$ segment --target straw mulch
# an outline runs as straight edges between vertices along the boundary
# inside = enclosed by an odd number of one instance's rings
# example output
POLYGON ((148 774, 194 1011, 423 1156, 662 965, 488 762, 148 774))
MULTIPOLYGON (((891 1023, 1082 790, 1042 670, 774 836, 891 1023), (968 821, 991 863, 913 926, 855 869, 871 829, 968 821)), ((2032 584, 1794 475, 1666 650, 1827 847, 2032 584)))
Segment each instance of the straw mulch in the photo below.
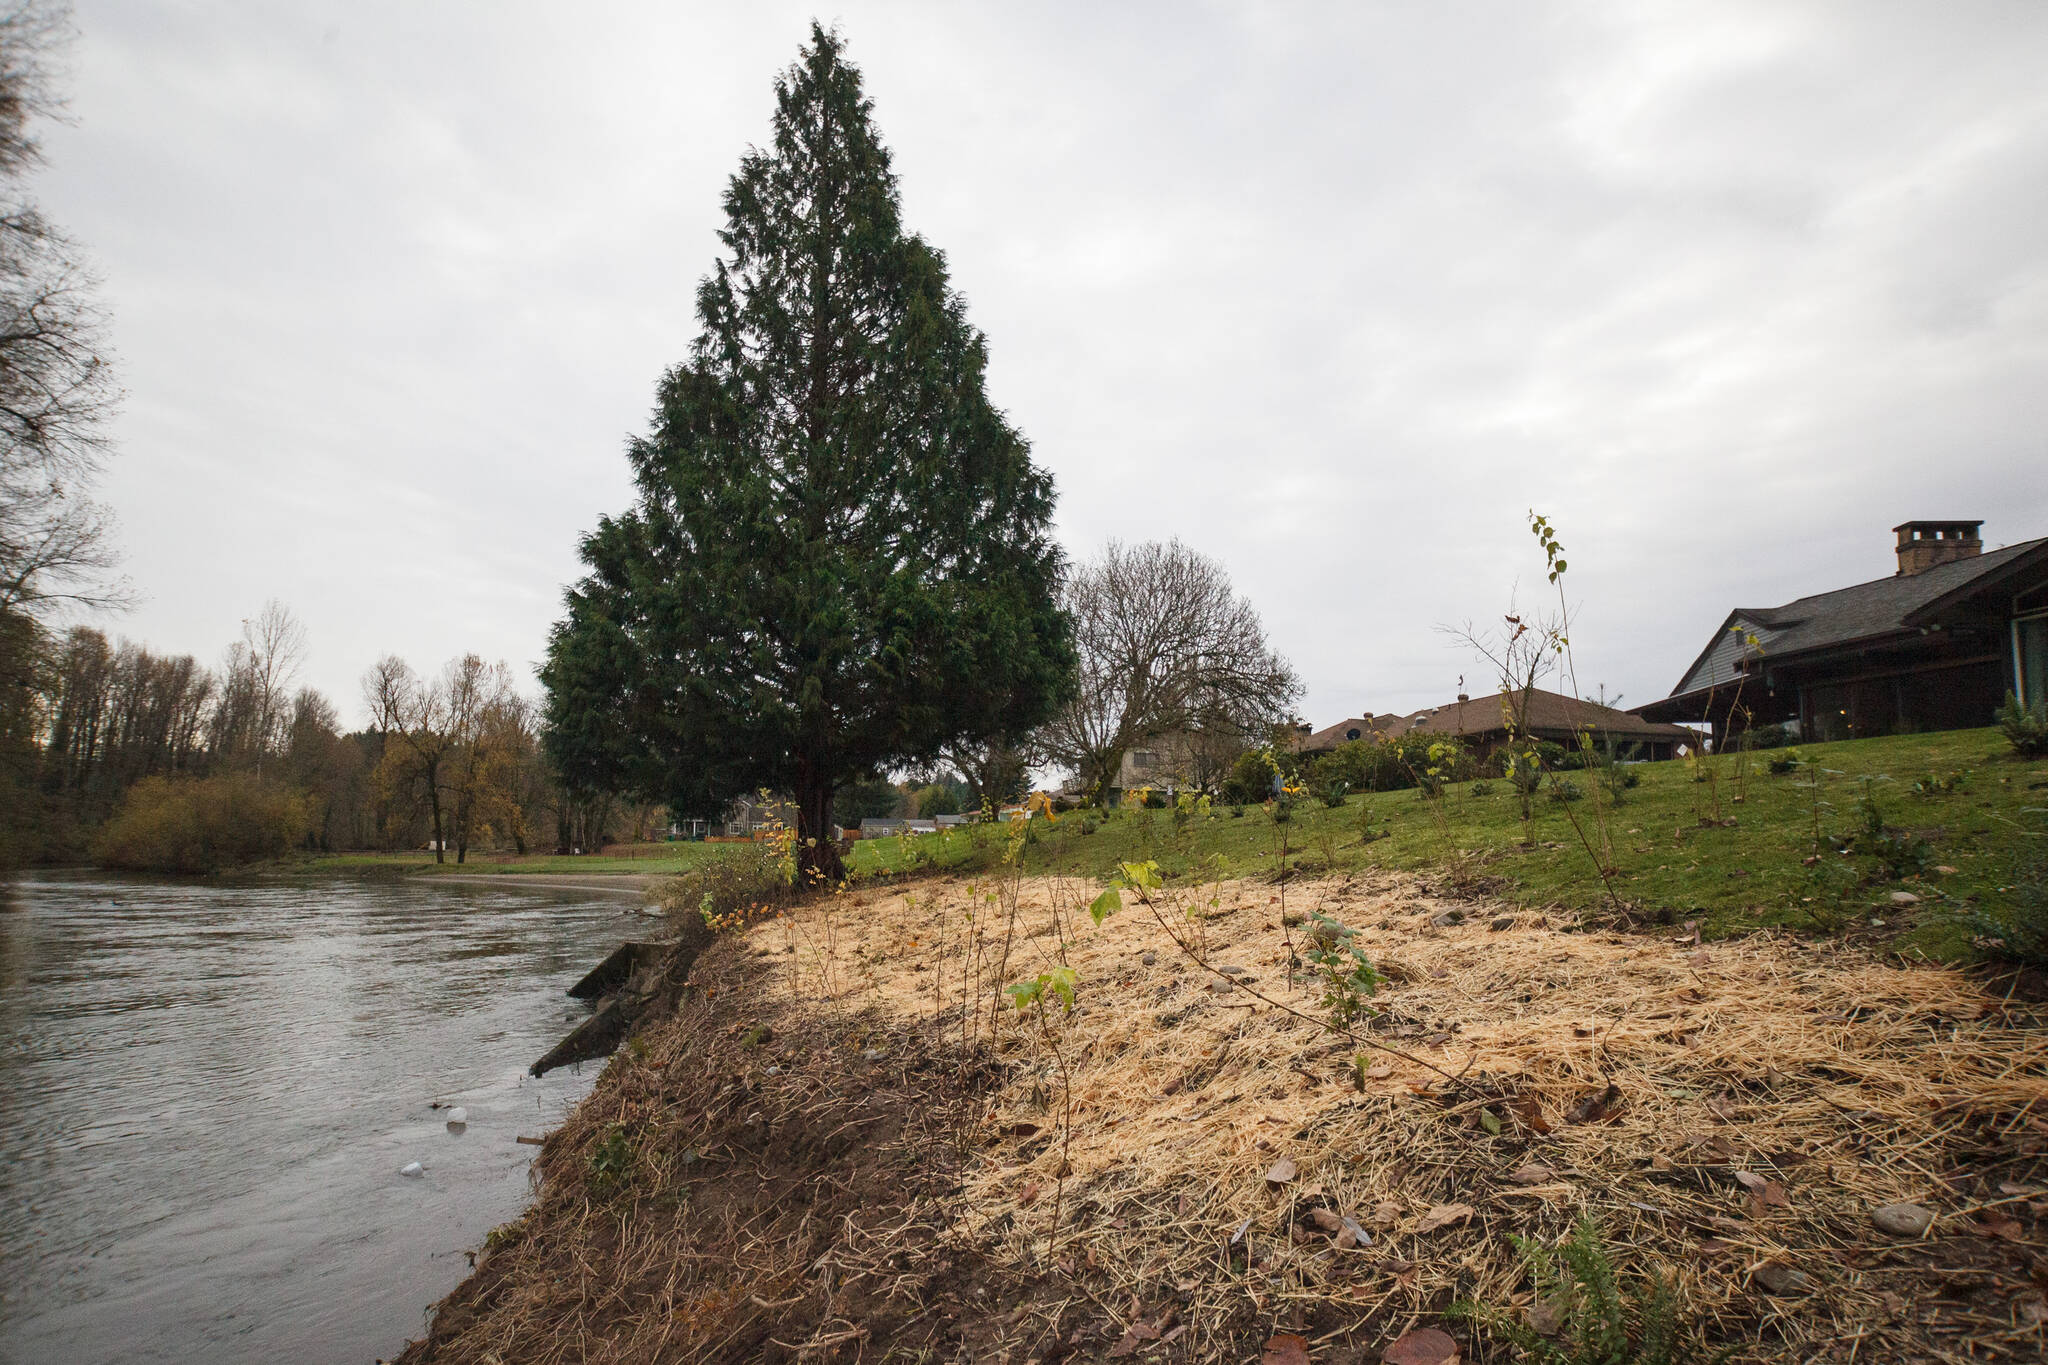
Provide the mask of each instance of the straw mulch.
MULTIPOLYGON (((1316 1361, 1369 1359, 1461 1298, 1521 1312, 1533 1299, 1510 1233, 1553 1242, 1590 1211, 1626 1274, 1662 1274, 1709 1336, 1745 1360, 1940 1361, 2042 1358, 2048 1272, 2048 1039, 2032 1007, 1991 994, 1965 973, 1765 936, 1710 945, 1575 931, 1536 914, 1432 898, 1412 881, 1382 878, 1287 886, 1235 882, 1136 903, 1096 926, 1083 909, 1099 888, 1073 883, 944 880, 832 898, 759 925, 699 963, 697 993, 551 1142, 539 1209, 436 1321, 434 1359, 881 1359, 894 1349, 945 1359, 1248 1360, 1273 1332, 1300 1333, 1316 1361), (888 1116, 872 1141, 827 1157, 798 1143, 779 1172, 648 1175, 628 1215, 585 1189, 591 1144, 609 1123, 638 1123, 669 1172, 688 1142, 727 1141, 741 1108, 843 1123, 855 1098, 888 1116), (1322 987, 1305 967, 1309 911, 1339 919, 1389 979, 1350 1038, 1329 1031, 1322 987), (1013 1010, 1000 989, 1065 963, 1076 973, 1076 1009, 1013 1010), (749 1064, 728 1030, 771 1018, 785 1063, 749 1064), (1879 1232, 1871 1210, 1909 1201, 1937 1215, 1919 1237, 1879 1232), (574 1332, 575 1349, 540 1351, 531 1332, 574 1332), (709 1222, 653 1212, 676 1191, 709 1222), (830 1204, 832 1229, 793 1200, 830 1204), (718 1097, 751 1075, 745 1102, 718 1097)), ((1509 1356, 1454 1324, 1469 1361, 1509 1356)))

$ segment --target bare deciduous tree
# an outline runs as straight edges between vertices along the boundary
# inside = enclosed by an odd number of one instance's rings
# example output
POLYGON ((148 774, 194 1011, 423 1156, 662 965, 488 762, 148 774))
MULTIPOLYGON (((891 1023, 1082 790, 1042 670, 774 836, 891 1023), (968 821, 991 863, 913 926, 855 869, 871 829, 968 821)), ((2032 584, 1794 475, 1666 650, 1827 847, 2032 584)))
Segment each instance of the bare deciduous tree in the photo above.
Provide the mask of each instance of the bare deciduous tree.
POLYGON ((385 746, 378 777, 389 786, 409 788, 428 803, 436 863, 445 861, 446 840, 441 799, 442 768, 453 746, 448 723, 446 700, 438 688, 426 685, 403 659, 387 654, 363 676, 363 694, 373 728, 383 733, 385 746))
POLYGON ((85 492, 106 451, 105 424, 118 397, 104 353, 102 320, 92 300, 93 281, 68 241, 42 217, 22 191, 21 175, 41 159, 32 123, 58 109, 47 54, 70 37, 69 11, 59 4, 28 0, 0 8, 0 611, 33 615, 66 602, 112 606, 126 597, 126 589, 110 577, 114 562, 109 515, 85 492))
POLYGON ((1038 735, 1047 756, 1071 767, 1097 802, 1106 800, 1126 752, 1150 738, 1203 725, 1227 725, 1255 734, 1282 718, 1301 690, 1291 666, 1269 646, 1259 614, 1236 592, 1221 565, 1176 541, 1126 546, 1112 541, 1099 557, 1078 569, 1066 584, 1062 603, 1074 618, 1079 661, 1075 697, 1038 735))

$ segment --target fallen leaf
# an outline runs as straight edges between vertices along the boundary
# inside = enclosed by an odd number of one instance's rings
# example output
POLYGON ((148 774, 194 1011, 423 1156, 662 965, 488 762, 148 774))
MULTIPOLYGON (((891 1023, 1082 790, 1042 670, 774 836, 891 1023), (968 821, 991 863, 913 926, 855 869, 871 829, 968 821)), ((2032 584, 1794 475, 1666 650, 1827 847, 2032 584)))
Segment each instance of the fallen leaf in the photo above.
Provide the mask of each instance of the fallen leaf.
POLYGON ((1141 1319, 1133 1322, 1109 1352, 1110 1358, 1119 1358, 1136 1354, 1143 1349, 1147 1343, 1158 1340, 1161 1334, 1158 1328, 1141 1319))
POLYGON ((1018 1202, 1020 1206, 1027 1206, 1033 1203, 1041 1194, 1041 1187, 1037 1182, 1027 1183, 1018 1193, 1018 1202))
POLYGON ((1339 1214, 1329 1208, 1318 1207, 1308 1210, 1310 1220, 1322 1231, 1333 1235, 1343 1230, 1344 1222, 1339 1214))
POLYGON ((1752 1216, 1762 1217, 1766 1209, 1776 1207, 1789 1207, 1789 1196, 1781 1183, 1773 1180, 1767 1180, 1760 1189, 1752 1191, 1751 1196, 1752 1216))
POLYGON ((2023 1227, 2018 1221, 1998 1211, 1987 1209, 1978 1213, 1977 1230, 1980 1235, 2015 1242, 2023 1241, 2023 1227))
POLYGON ((1453 1203, 1434 1206, 1419 1221, 1415 1230, 1418 1235, 1432 1232, 1451 1224, 1469 1219, 1476 1211, 1473 1206, 1463 1203, 1453 1203))
POLYGON ((1610 1083, 1603 1090, 1591 1092, 1584 1096, 1567 1112, 1566 1121, 1573 1124, 1581 1124, 1602 1122, 1609 1118, 1620 1103, 1621 1091, 1618 1085, 1610 1083))
POLYGON ((2003 1181, 1998 1187, 2000 1193, 2009 1196, 2029 1196, 2040 1192, 2039 1187, 2026 1185, 2010 1181, 2003 1181))
POLYGON ((1276 1160, 1266 1173, 1265 1178, 1269 1185, 1278 1186, 1294 1181, 1298 1173, 1298 1166, 1291 1158, 1283 1156, 1276 1160))
POLYGON ((1544 1117, 1539 1103, 1533 1095, 1525 1095, 1516 1099, 1512 1104, 1512 1111, 1523 1124, 1532 1131, 1539 1134, 1546 1134, 1552 1131, 1552 1126, 1544 1117))
POLYGON ((1392 1075, 1394 1068, 1391 1064, 1382 1063, 1368 1068, 1364 1074, 1367 1079, 1384 1079, 1392 1075))
POLYGON ((1372 1219, 1375 1223, 1383 1225, 1392 1224, 1400 1218, 1402 1211, 1401 1205, 1391 1199, 1377 1203, 1372 1214, 1372 1219))
POLYGON ((1245 1237, 1253 1221, 1252 1217, 1246 1217, 1237 1227, 1228 1242, 1232 1246, 1239 1245, 1245 1237))
POLYGON ((1554 1179, 1556 1175, 1555 1169, 1540 1163, 1532 1163, 1519 1168, 1506 1177, 1512 1183, 1525 1186, 1544 1184, 1554 1179))
POLYGON ((1530 1330, 1541 1336, 1556 1336, 1562 1328, 1564 1323, 1563 1305, 1556 1301, 1547 1299, 1539 1299, 1526 1309, 1524 1315, 1526 1324, 1530 1330))
POLYGON ((1710 1096, 1703 1105, 1717 1121, 1724 1123, 1736 1122, 1738 1110, 1733 1100, 1726 1096, 1710 1096))
POLYGON ((1407 1333, 1387 1348, 1382 1357, 1383 1365, 1457 1365, 1461 1358, 1460 1349, 1455 1340, 1439 1329, 1426 1328, 1407 1333))
POLYGON ((1280 1333, 1273 1336, 1266 1342, 1260 1360, 1260 1365, 1309 1365, 1308 1342, 1303 1336, 1291 1333, 1280 1333))
POLYGON ((2017 1296, 2013 1302, 2016 1317, 2021 1327, 2036 1328, 2048 1321, 2048 1297, 2038 1290, 2028 1290, 2017 1296))

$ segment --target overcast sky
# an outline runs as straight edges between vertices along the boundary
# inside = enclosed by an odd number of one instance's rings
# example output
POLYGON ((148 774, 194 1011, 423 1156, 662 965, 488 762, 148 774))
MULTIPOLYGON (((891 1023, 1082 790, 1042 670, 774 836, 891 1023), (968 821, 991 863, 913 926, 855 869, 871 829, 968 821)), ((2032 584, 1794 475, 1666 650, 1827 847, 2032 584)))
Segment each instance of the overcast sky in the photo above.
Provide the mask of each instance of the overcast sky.
POLYGON ((532 674, 583 532, 630 500, 623 446, 696 331, 690 296, 714 258, 719 195, 747 145, 766 140, 775 72, 793 60, 813 15, 842 27, 896 161, 909 226, 942 249, 992 350, 991 389, 1059 482, 1059 535, 1081 557, 1109 538, 1179 537, 1223 562, 1305 678, 1310 721, 1438 703, 1482 672, 1435 630, 1547 594, 1526 510, 1549 514, 1568 549, 1581 682, 1642 703, 1664 695, 1726 614, 1891 573, 1890 526, 1912 517, 1984 517, 1987 546, 2048 533, 2048 4, 2015 3, 1242 5, 490 3, 220 4, 79 0, 69 126, 50 130, 40 198, 97 263, 127 397, 105 486, 143 605, 103 625, 159 648, 214 659, 267 597, 287 601, 311 632, 307 678, 359 719, 358 677, 387 650, 428 668, 470 649, 532 674))

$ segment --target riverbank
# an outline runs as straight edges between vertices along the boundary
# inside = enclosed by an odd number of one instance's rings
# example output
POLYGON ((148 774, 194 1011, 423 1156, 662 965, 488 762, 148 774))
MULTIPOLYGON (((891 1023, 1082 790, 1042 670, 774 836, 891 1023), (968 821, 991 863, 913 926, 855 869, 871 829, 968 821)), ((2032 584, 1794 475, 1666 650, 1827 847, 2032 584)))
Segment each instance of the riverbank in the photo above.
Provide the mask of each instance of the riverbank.
POLYGON ((1762 932, 1736 941, 1579 931, 1576 919, 1431 890, 1411 877, 1368 874, 1311 881, 1225 881, 1185 894, 1163 889, 1095 923, 1091 880, 938 878, 822 900, 714 944, 673 1016, 648 1023, 542 1151, 539 1199, 485 1243, 476 1274, 444 1302, 409 1362, 747 1360, 888 1358, 1242 1360, 1297 1334, 1313 1360, 1375 1359, 1397 1336, 1440 1329, 1472 1360, 1509 1358, 1495 1336, 1446 1316, 1460 1298, 1515 1316, 1538 1308, 1508 1233, 1551 1244, 1591 1214, 1625 1276, 1658 1272, 1702 1331, 1746 1360, 1856 1358, 1910 1361, 2038 1352, 2047 1307, 2034 1283, 2048 1203, 2048 1041, 2039 1012, 1961 971, 1762 932), (1330 1028, 1347 995, 1309 956, 1353 945, 1385 975, 1346 1036, 1330 1028))

